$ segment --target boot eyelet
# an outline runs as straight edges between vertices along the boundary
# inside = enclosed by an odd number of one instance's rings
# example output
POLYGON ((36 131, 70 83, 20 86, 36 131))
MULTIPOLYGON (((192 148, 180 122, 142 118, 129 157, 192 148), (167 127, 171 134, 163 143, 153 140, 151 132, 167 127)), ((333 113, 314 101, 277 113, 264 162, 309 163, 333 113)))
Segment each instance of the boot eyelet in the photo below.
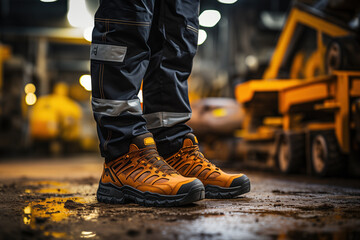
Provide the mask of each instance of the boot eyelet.
POLYGON ((155 173, 159 173, 159 170, 156 170, 155 173))

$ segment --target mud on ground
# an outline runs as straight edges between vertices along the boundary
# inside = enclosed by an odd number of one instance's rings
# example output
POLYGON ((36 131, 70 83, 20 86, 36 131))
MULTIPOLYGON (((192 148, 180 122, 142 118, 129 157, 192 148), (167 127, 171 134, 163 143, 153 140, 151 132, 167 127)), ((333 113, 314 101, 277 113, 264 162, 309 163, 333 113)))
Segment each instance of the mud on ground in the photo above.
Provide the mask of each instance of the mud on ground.
POLYGON ((27 178, 19 178, 11 180, 1 180, 0 187, 0 239, 138 239, 360 239, 360 191, 358 180, 319 180, 301 177, 286 177, 253 172, 248 174, 252 182, 252 191, 238 198, 230 200, 203 200, 188 206, 173 208, 163 208, 143 207, 135 204, 117 205, 107 205, 96 201, 95 195, 98 179, 92 177, 80 179, 62 179, 55 181, 34 180, 27 178))

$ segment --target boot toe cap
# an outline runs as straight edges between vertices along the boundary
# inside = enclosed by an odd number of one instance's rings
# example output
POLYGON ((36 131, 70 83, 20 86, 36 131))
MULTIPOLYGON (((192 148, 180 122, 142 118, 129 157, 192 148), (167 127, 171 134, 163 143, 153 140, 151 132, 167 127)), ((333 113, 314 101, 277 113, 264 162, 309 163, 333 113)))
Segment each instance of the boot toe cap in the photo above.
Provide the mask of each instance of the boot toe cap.
POLYGON ((192 181, 181 186, 178 191, 177 194, 186 194, 193 190, 198 189, 204 189, 204 185, 203 184, 199 179, 196 179, 192 181))
POLYGON ((243 175, 234 179, 233 180, 231 184, 230 183, 230 187, 237 187, 245 185, 250 185, 250 181, 248 177, 244 174, 243 175))

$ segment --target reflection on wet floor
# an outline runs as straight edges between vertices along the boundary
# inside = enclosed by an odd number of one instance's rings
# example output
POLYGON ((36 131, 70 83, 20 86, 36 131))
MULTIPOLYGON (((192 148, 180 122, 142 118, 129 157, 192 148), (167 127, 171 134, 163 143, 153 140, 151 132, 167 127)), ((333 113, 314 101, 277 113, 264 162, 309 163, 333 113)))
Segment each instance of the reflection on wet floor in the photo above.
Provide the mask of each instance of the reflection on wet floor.
POLYGON ((82 231, 81 234, 81 236, 79 237, 84 238, 94 238, 96 235, 96 233, 89 231, 82 231))
MULTIPOLYGON (((80 194, 73 190, 76 189, 71 189, 70 184, 66 183, 51 181, 40 181, 38 182, 30 182, 29 186, 39 186, 40 188, 32 190, 33 189, 25 189, 25 193, 30 195, 35 194, 40 194, 38 199, 34 201, 29 201, 27 206, 23 210, 24 214, 23 221, 25 225, 29 225, 33 229, 43 231, 45 236, 48 236, 54 238, 69 238, 69 236, 64 232, 49 231, 45 229, 43 223, 49 220, 53 222, 59 222, 66 221, 70 216, 75 215, 87 221, 88 221, 98 218, 98 209, 79 211, 80 208, 86 203, 91 203, 95 202, 94 197, 85 197, 83 196, 79 197, 80 194)), ((84 238, 95 238, 96 233, 89 231, 82 231, 79 237, 84 238)))
POLYGON ((78 239, 82 238, 93 239, 113 239, 117 238, 128 239, 138 238, 145 239, 282 239, 360 239, 360 189, 342 188, 326 185, 306 184, 282 180, 264 179, 252 175, 253 188, 250 193, 238 198, 229 200, 211 200, 207 199, 184 207, 164 208, 143 207, 135 204, 115 205, 109 205, 96 202, 95 195, 97 187, 97 179, 88 179, 68 181, 26 181, 8 186, 0 185, 0 197, 10 189, 21 189, 21 193, 16 192, 19 203, 22 207, 21 216, 25 234, 29 234, 37 239, 78 239))
POLYGON ((54 222, 58 222, 67 219, 71 215, 77 213, 73 210, 66 209, 64 204, 70 201, 78 203, 83 203, 82 198, 74 197, 67 198, 57 197, 53 197, 51 198, 45 198, 44 200, 40 200, 35 202, 30 202, 29 205, 24 208, 24 214, 29 215, 30 216, 25 216, 24 221, 25 224, 34 224, 37 222, 41 221, 42 218, 48 218, 54 222), (25 220, 26 217, 26 222, 25 220))

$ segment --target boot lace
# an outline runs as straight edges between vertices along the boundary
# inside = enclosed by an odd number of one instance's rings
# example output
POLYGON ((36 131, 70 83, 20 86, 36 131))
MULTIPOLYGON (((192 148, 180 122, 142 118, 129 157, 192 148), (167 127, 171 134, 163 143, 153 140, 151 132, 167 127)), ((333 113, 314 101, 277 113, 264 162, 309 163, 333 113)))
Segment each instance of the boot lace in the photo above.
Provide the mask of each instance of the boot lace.
POLYGON ((197 161, 201 163, 206 163, 208 167, 212 167, 216 169, 216 170, 220 170, 216 166, 207 159, 204 156, 200 151, 199 147, 196 145, 192 145, 194 146, 186 147, 187 158, 193 157, 194 160, 197 161))
POLYGON ((140 158, 136 161, 139 163, 143 162, 142 163, 146 166, 148 165, 146 164, 151 164, 150 168, 151 170, 153 166, 154 167, 158 169, 154 172, 157 173, 162 172, 169 175, 173 174, 177 174, 176 170, 174 169, 160 156, 159 155, 155 147, 153 148, 146 148, 138 150, 137 152, 138 153, 140 158))

